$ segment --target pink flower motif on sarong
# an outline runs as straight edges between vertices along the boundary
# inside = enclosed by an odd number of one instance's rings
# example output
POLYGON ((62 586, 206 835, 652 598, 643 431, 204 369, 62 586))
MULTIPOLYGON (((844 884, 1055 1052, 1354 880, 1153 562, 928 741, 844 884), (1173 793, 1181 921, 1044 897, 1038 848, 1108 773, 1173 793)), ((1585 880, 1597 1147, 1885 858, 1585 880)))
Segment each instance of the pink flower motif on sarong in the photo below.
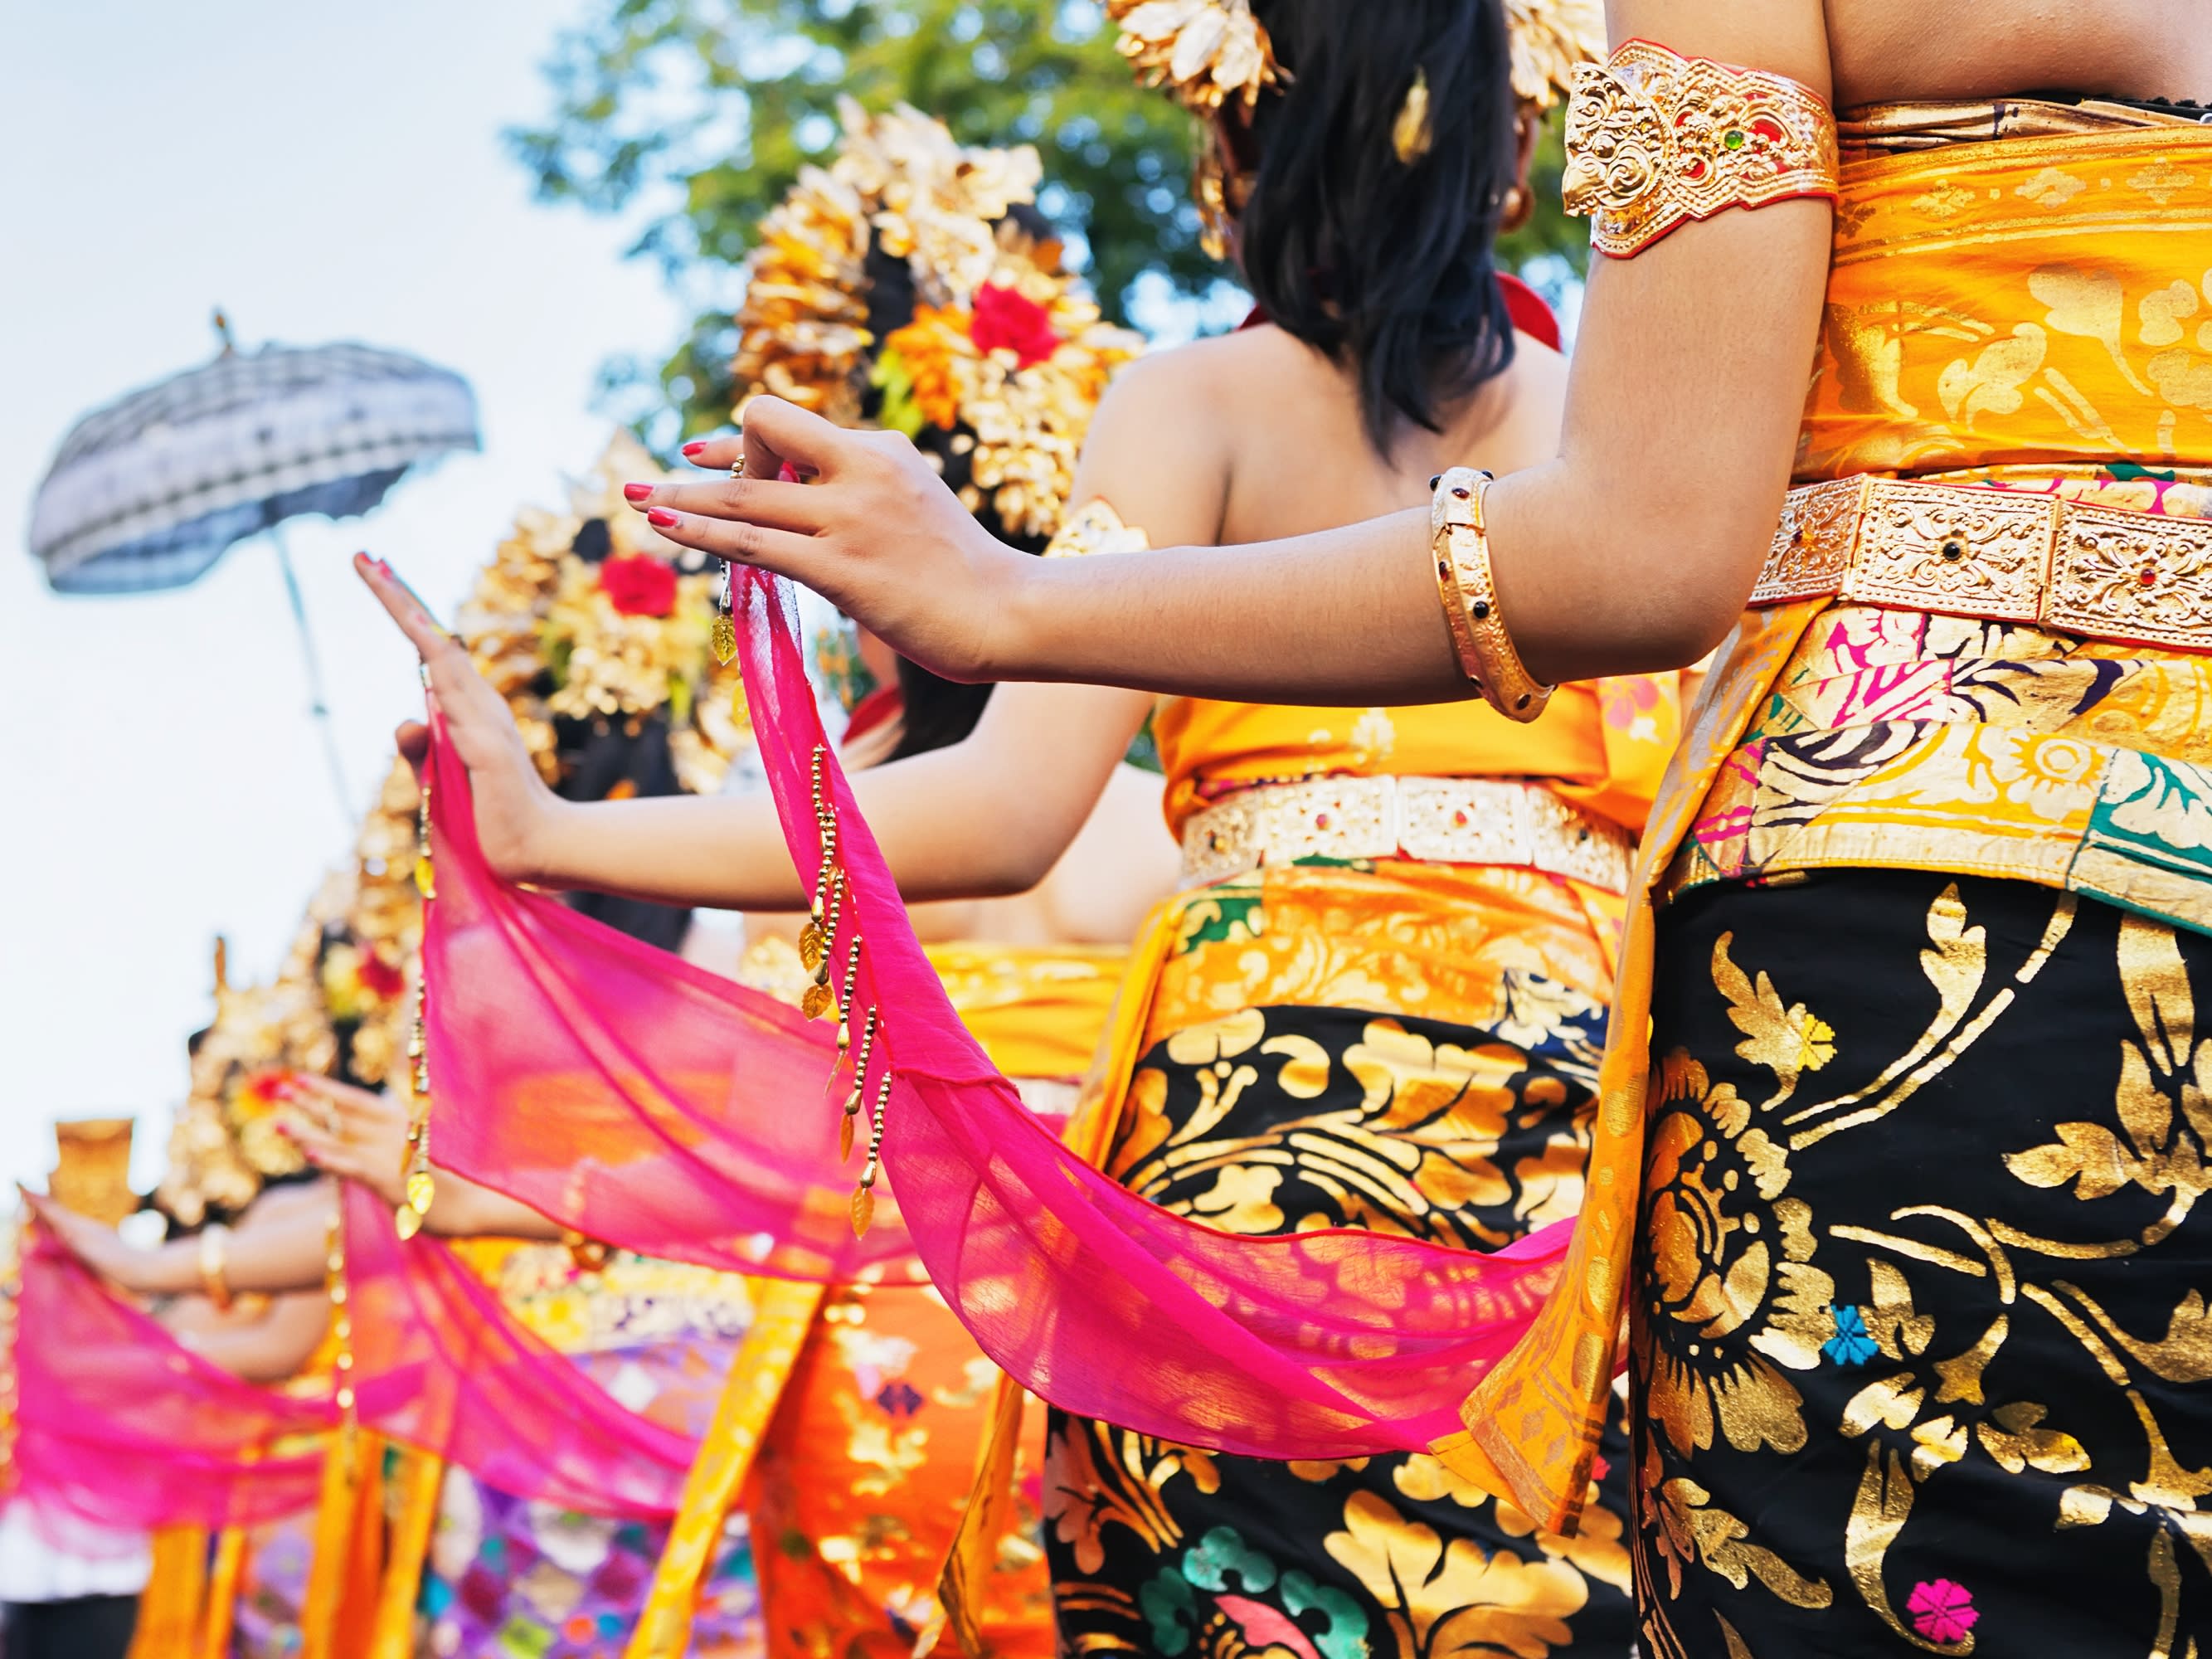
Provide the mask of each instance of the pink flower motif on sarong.
POLYGON ((1915 1584, 1908 1601, 1908 1611, 1913 1615, 1916 1632, 1925 1640, 1948 1644, 1966 1639, 1979 1616, 1972 1605, 1971 1591, 1953 1581, 1940 1579, 1915 1584))

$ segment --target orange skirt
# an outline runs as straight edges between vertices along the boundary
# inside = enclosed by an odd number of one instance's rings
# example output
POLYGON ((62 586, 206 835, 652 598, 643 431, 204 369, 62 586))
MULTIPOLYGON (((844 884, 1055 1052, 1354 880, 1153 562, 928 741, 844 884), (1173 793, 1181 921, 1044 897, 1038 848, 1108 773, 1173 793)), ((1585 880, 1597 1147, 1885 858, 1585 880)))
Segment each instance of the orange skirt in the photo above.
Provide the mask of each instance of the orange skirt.
MULTIPOLYGON (((904 1659, 937 1612, 936 1582, 969 1492, 999 1373, 930 1288, 850 1286, 832 1291, 795 1366, 756 1467, 751 1498, 753 1544, 770 1659, 904 1659)), ((1002 1540, 984 1601, 984 1634, 996 1659, 1050 1659, 1054 1645, 1049 1581, 1037 1540, 1036 1449, 1042 1444, 1042 1408, 1031 1401, 1021 1437, 1020 1519, 1002 1540)))

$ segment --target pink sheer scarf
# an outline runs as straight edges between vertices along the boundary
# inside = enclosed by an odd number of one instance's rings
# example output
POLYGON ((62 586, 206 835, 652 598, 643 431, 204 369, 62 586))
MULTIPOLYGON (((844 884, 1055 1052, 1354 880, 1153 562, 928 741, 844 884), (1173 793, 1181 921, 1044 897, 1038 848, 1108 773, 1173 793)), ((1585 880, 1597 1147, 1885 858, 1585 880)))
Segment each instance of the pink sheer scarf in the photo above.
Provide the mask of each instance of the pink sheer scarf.
MULTIPOLYGON (((365 1426, 466 1468, 501 1491, 568 1509, 626 1518, 663 1519, 674 1514, 735 1346, 731 1340, 694 1340, 576 1357, 562 1354, 530 1333, 447 1245, 424 1236, 402 1245, 386 1207, 362 1188, 347 1188, 345 1231, 358 1419, 365 1426), (617 1372, 624 1398, 651 1395, 635 1411, 615 1396, 617 1372)), ((254 1524, 313 1505, 335 1412, 326 1389, 306 1396, 240 1380, 185 1349, 161 1326, 104 1285, 45 1228, 32 1229, 23 1250, 15 1355, 18 1412, 15 1489, 40 1509, 118 1528, 254 1524)))
POLYGON ((99 1526, 139 1531, 170 1523, 217 1527, 258 1523, 313 1505, 319 1484, 324 1434, 336 1420, 327 1396, 301 1398, 241 1381, 183 1347, 161 1325, 112 1291, 46 1228, 25 1222, 14 1350, 17 1404, 13 1490, 41 1513, 69 1515, 99 1526))
MULTIPOLYGON (((793 1014, 490 878, 476 844, 465 770, 441 742, 434 759, 439 891, 426 927, 434 1143, 440 1159, 595 1237, 636 1249, 796 1277, 865 1278, 904 1269, 909 1250, 990 1357, 1032 1391, 1066 1409, 1182 1442, 1265 1457, 1321 1459, 1419 1449, 1461 1431, 1460 1401, 1527 1329, 1564 1263, 1571 1226, 1556 1224, 1490 1255, 1351 1230, 1258 1238, 1226 1235, 1150 1206, 1082 1162, 1030 1114, 963 1027, 908 927, 901 899, 834 758, 823 752, 862 948, 854 1006, 879 1007, 894 1073, 883 1152, 902 1224, 854 1240, 844 1218, 854 1168, 837 1163, 829 1045, 793 1014)), ((810 884, 820 863, 809 771, 825 742, 799 653, 788 589, 760 572, 738 571, 739 641, 754 726, 788 846, 810 884)))

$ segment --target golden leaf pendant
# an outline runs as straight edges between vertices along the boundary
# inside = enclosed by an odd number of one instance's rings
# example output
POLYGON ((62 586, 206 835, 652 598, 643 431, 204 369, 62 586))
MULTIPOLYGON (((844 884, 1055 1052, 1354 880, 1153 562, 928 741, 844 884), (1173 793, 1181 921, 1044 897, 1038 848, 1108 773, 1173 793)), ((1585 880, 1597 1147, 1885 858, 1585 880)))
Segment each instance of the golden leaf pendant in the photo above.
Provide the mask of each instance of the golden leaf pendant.
POLYGON ((860 1187, 855 1189, 851 1204, 851 1221, 856 1237, 865 1237, 872 1220, 874 1200, 872 1188, 860 1187))
POLYGON ((802 1012, 808 1019, 818 1018, 830 1011, 835 999, 828 984, 817 981, 809 985, 803 993, 800 1004, 802 1012))
POLYGON ((839 1157, 841 1162, 848 1161, 854 1148, 855 1135, 855 1115, 848 1110, 841 1119, 839 1128, 839 1157))
POLYGON ((825 932, 819 923, 810 921, 803 927, 798 941, 799 955, 805 968, 811 973, 819 968, 826 955, 827 941, 825 932))
POLYGON ((420 1231, 423 1222, 423 1217, 409 1205, 402 1205, 394 1212, 395 1230, 399 1239, 404 1242, 410 1240, 420 1231))
POLYGON ((426 899, 435 899, 434 868, 430 857, 427 853, 419 854, 415 861, 413 873, 414 883, 421 896, 426 899))
POLYGON ((428 1169, 416 1170, 408 1176, 405 1185, 407 1206, 418 1217, 426 1217, 434 1197, 434 1181, 428 1169))
POLYGON ((710 638, 713 653, 718 664, 727 665, 736 654, 737 642, 733 620, 727 613, 718 613, 713 622, 710 638))

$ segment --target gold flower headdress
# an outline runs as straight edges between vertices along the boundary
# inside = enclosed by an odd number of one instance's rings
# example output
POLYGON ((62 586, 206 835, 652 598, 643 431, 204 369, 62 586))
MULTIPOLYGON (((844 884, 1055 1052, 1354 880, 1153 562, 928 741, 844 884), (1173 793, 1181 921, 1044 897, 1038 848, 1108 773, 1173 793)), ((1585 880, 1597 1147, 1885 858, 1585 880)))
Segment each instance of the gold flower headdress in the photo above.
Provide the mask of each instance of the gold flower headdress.
POLYGON ((566 512, 523 510, 457 618, 456 632, 489 683, 507 698, 540 771, 550 783, 560 781, 555 719, 631 720, 665 710, 671 755, 679 783, 691 793, 715 793, 735 757, 751 744, 737 665, 714 663, 710 640, 719 576, 704 571, 686 574, 674 562, 675 550, 623 502, 622 483, 664 476, 641 446, 626 433, 616 434, 586 477, 573 486, 566 512), (608 556, 593 562, 574 550, 579 534, 592 520, 607 527, 608 556))
POLYGON ((1034 148, 962 147, 943 123, 906 106, 873 116, 849 99, 840 101, 844 141, 827 167, 810 167, 760 227, 760 240, 749 259, 734 368, 738 418, 751 396, 771 392, 848 426, 872 422, 907 432, 950 471, 965 471, 959 495, 971 513, 990 507, 1010 536, 1042 539, 1054 532, 1073 487, 1074 460, 1092 412, 1113 370, 1138 354, 1139 337, 1109 325, 1062 264, 1060 242, 1024 228, 1015 210, 1032 208, 1042 171, 1034 148), (904 260, 915 294, 911 319, 879 339, 869 327, 870 252, 904 260))
MULTIPOLYGON (((1119 49, 1149 85, 1166 87, 1185 106, 1209 115, 1233 99, 1253 106, 1263 89, 1289 77, 1275 61, 1267 30, 1250 9, 1249 0, 1107 0, 1108 16, 1120 27, 1119 49)), ((1574 64, 1604 58, 1606 39, 1601 0, 1504 0, 1511 53, 1510 81, 1517 98, 1538 109, 1550 109, 1571 88, 1574 64)), ((1405 123, 1418 127, 1421 113, 1415 112, 1405 123)))

